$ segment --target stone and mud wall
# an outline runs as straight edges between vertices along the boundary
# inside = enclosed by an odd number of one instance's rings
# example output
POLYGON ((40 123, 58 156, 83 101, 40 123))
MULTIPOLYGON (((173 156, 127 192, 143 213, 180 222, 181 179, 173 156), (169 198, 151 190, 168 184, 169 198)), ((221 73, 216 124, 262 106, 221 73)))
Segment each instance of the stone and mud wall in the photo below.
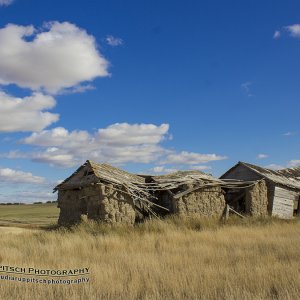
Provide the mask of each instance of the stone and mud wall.
POLYGON ((60 190, 62 191, 58 191, 58 208, 60 208, 60 213, 58 221, 58 224, 63 226, 72 225, 73 225, 80 222, 81 220, 81 212, 79 194, 79 190, 60 190))
POLYGON ((254 185, 254 186, 247 189, 246 192, 245 202, 246 212, 248 214, 255 217, 260 216, 266 216, 268 213, 268 189, 265 181, 263 180, 258 182, 254 185))
POLYGON ((103 221, 110 224, 120 223, 131 224, 135 223, 135 217, 136 215, 131 197, 124 192, 115 190, 113 185, 96 184, 76 190, 59 191, 58 198, 58 206, 60 209, 60 214, 58 222, 61 225, 70 225, 75 224, 81 221, 81 214, 87 214, 88 219, 99 221, 103 221))
POLYGON ((183 196, 178 199, 173 199, 174 213, 181 215, 188 215, 208 217, 214 217, 212 216, 220 217, 224 213, 225 205, 225 198, 221 188, 219 187, 215 187, 209 188, 200 189, 183 196))

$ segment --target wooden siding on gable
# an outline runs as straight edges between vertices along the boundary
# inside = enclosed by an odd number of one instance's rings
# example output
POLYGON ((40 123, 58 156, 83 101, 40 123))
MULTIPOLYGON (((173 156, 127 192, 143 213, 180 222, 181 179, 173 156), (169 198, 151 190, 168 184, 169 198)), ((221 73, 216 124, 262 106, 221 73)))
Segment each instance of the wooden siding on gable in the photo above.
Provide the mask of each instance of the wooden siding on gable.
POLYGON ((221 179, 232 179, 250 181, 254 181, 262 179, 263 177, 259 175, 258 174, 242 165, 237 165, 236 167, 226 173, 222 176, 221 175, 221 179))
POLYGON ((293 218, 294 205, 294 201, 298 198, 298 194, 292 191, 281 188, 277 186, 276 185, 274 192, 273 204, 272 209, 272 216, 276 216, 280 218, 288 219, 293 218))

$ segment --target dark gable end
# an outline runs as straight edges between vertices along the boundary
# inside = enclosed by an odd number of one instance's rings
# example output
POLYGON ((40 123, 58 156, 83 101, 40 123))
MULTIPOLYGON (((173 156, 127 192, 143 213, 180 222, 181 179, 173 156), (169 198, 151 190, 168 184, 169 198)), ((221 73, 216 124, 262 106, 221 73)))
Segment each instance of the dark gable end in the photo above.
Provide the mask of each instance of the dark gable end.
POLYGON ((256 171, 251 168, 246 164, 242 162, 238 162, 236 165, 231 168, 219 178, 222 179, 230 179, 234 180, 251 181, 255 181, 260 180, 264 178, 261 174, 256 172, 256 171))

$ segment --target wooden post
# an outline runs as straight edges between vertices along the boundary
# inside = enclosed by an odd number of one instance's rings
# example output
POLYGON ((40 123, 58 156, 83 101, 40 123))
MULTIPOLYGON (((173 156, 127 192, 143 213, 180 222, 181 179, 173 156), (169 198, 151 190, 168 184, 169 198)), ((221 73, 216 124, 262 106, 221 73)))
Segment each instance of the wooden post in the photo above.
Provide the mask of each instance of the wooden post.
POLYGON ((225 216, 225 220, 228 220, 229 216, 229 204, 226 204, 225 216))

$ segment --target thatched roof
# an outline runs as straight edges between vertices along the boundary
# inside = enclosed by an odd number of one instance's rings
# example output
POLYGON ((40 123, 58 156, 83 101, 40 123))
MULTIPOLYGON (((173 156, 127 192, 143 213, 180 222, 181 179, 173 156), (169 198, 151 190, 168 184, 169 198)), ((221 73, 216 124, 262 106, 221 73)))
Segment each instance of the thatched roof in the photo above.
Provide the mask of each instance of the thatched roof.
POLYGON ((145 182, 144 178, 143 178, 139 176, 125 171, 112 166, 104 163, 103 164, 99 164, 91 161, 88 161, 91 167, 95 174, 99 179, 106 180, 117 183, 117 184, 132 183, 137 183, 137 184, 145 182))
POLYGON ((101 164, 94 162, 88 159, 84 164, 77 169, 72 175, 67 178, 61 183, 54 188, 54 191, 61 189, 75 188, 79 188, 94 183, 104 182, 118 185, 135 184, 141 184, 145 182, 145 179, 137 175, 133 174, 127 172, 107 164, 101 164))
POLYGON ((153 181, 162 183, 167 182, 175 181, 184 182, 191 180, 192 181, 196 180, 207 181, 214 181, 219 182, 220 180, 208 174, 198 171, 178 171, 176 172, 164 175, 155 176, 151 176, 153 180, 153 181))
POLYGON ((284 177, 292 178, 300 180, 300 166, 292 168, 289 168, 278 170, 278 174, 279 172, 280 174, 286 176, 284 177))
POLYGON ((291 168, 279 170, 273 170, 266 168, 243 162, 238 162, 237 164, 230 169, 223 175, 220 177, 221 179, 234 169, 241 165, 245 167, 264 178, 276 184, 287 187, 288 188, 300 190, 300 167, 295 168, 291 168))
POLYGON ((155 176, 151 176, 151 181, 156 184, 159 189, 170 189, 170 190, 178 188, 180 186, 188 184, 192 185, 196 185, 195 184, 203 186, 210 183, 220 184, 222 181, 208 174, 198 171, 179 171, 172 173, 163 175, 155 176))
POLYGON ((209 174, 204 173, 199 171, 191 171, 179 171, 172 173, 164 175, 156 176, 151 176, 151 181, 147 184, 147 188, 152 190, 159 191, 169 191, 173 196, 176 199, 193 192, 203 189, 216 187, 241 189, 246 188, 256 183, 252 181, 240 181, 236 180, 224 181, 220 179, 216 178, 209 174))

